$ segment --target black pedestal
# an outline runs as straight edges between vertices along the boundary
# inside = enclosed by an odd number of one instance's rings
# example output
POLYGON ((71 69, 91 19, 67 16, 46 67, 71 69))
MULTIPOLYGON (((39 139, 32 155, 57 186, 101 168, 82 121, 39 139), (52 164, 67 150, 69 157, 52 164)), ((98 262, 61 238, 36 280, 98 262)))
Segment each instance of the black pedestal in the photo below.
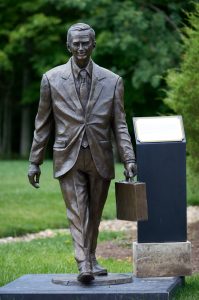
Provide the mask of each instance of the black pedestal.
MULTIPOLYGON (((76 284, 67 286, 55 284, 52 283, 52 279, 57 277, 74 281, 74 276, 76 279, 77 274, 37 274, 35 275, 25 275, 1 288, 0 289, 0 300, 94 300, 148 300, 170 300, 173 293, 177 287, 182 285, 182 279, 179 277, 142 279, 134 278, 132 283, 105 286, 87 285, 82 285, 76 284)), ((109 274, 109 279, 114 274, 109 274)))
POLYGON ((182 242, 187 241, 187 237, 186 202, 186 145, 185 141, 181 142, 142 143, 136 142, 137 156, 138 176, 138 180, 146 183, 148 203, 148 221, 142 221, 138 222, 138 243, 182 242))

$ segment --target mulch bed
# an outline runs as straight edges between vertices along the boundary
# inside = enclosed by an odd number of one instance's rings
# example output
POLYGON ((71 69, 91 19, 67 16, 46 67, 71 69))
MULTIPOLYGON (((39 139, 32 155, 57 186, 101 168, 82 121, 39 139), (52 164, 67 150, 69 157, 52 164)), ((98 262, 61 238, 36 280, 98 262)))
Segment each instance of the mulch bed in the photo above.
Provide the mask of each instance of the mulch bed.
POLYGON ((199 222, 195 223, 194 223, 188 226, 188 239, 192 244, 192 263, 193 273, 198 273, 199 271, 199 222))
MULTIPOLYGON (((133 230, 133 239, 132 238, 132 234, 129 232, 127 232, 125 241, 118 240, 120 241, 114 240, 116 241, 106 241, 98 244, 97 253, 98 256, 103 258, 107 258, 124 259, 132 260, 132 240, 137 240, 135 236, 136 234, 133 230)), ((193 273, 199 273, 199 222, 195 222, 197 223, 193 223, 188 226, 188 239, 192 244, 192 265, 193 273)))

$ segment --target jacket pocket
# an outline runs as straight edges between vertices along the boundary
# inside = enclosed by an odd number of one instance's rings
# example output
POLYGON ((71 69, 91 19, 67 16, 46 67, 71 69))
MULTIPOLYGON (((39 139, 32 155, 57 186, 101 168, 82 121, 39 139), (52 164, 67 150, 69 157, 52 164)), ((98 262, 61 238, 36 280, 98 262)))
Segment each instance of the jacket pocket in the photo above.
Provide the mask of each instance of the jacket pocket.
POLYGON ((67 142, 63 140, 59 140, 55 141, 55 142, 53 146, 53 148, 65 148, 67 144, 67 142))
POLYGON ((102 140, 98 142, 102 145, 102 147, 108 148, 112 148, 112 145, 110 141, 104 140, 102 140))

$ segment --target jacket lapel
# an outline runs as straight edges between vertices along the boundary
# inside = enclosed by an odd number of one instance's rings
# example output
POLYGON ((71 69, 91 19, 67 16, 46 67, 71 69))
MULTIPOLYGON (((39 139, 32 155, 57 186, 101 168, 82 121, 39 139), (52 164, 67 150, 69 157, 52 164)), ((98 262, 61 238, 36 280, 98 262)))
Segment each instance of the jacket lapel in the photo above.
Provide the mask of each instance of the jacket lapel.
POLYGON ((90 114, 95 104, 98 99, 103 88, 103 86, 100 80, 106 77, 100 73, 100 69, 94 62, 93 64, 93 69, 92 78, 91 89, 88 103, 87 108, 87 114, 90 114))
MULTIPOLYGON (((62 86, 66 94, 70 97, 71 101, 75 104, 76 108, 81 109, 83 110, 78 96, 77 93, 73 76, 71 68, 71 59, 66 63, 65 68, 61 76, 63 83, 62 81, 62 86)), ((67 100, 67 97, 66 98, 67 100)))
MULTIPOLYGON (((61 75, 62 81, 62 86, 64 90, 64 93, 70 97, 71 101, 75 104, 76 108, 77 108, 83 111, 83 109, 77 93, 73 76, 71 68, 71 58, 66 64, 64 69, 61 75)), ((103 84, 99 81, 106 77, 100 72, 100 67, 93 62, 93 69, 91 87, 89 98, 87 106, 87 114, 91 113, 92 110, 95 104, 98 99, 103 88, 103 84)))

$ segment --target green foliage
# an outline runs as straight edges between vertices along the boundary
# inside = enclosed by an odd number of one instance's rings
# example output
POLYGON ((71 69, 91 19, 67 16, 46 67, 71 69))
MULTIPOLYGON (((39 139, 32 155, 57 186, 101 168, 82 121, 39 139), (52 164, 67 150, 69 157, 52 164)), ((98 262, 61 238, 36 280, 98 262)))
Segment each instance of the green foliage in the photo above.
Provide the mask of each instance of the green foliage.
POLYGON ((167 97, 165 100, 166 104, 177 113, 182 115, 184 121, 187 139, 188 161, 190 170, 189 171, 189 180, 192 187, 192 199, 194 196, 194 189, 197 193, 199 181, 198 175, 199 169, 199 144, 198 140, 199 132, 199 71, 198 73, 199 65, 198 57, 199 49, 199 4, 196 4, 196 12, 188 14, 189 24, 184 29, 185 35, 183 39, 184 43, 184 52, 179 69, 173 69, 168 72, 167 81, 168 86, 167 97))
MULTIPOLYGON (((37 0, 33 1, 27 0, 0 0, 0 8, 3 13, 0 16, 0 72, 3 79, 0 91, 2 97, 6 97, 8 91, 11 98, 13 110, 18 109, 17 121, 20 117, 20 111, 25 104, 30 105, 35 109, 39 98, 39 86, 42 73, 55 66, 66 62, 69 57, 65 47, 66 37, 66 31, 71 24, 78 22, 87 22, 96 30, 97 46, 93 56, 97 63, 114 71, 123 76, 125 84, 125 98, 127 118, 130 130, 132 131, 131 115, 143 115, 160 114, 166 112, 166 107, 160 99, 160 93, 158 88, 163 86, 162 77, 168 68, 177 66, 181 52, 181 36, 179 29, 184 18, 183 9, 190 10, 192 6, 186 1, 165 1, 155 0, 151 1, 109 0, 37 0)), ((15 149, 19 146, 16 141, 15 149)))
POLYGON ((6 53, 0 50, 0 70, 8 71, 12 70, 12 65, 6 53))
POLYGON ((92 4, 90 22, 96 30, 97 36, 97 45, 94 56, 95 60, 100 64, 118 73, 124 78, 125 84, 125 98, 127 118, 130 131, 132 130, 132 124, 131 119, 132 115, 147 115, 164 113, 166 108, 159 99, 160 93, 157 88, 162 87, 163 83, 162 78, 168 68, 177 65, 181 51, 181 34, 179 30, 181 21, 183 16, 182 9, 188 8, 188 3, 182 0, 180 4, 176 0, 171 3, 160 1, 113 1, 98 1, 98 6, 92 4))

